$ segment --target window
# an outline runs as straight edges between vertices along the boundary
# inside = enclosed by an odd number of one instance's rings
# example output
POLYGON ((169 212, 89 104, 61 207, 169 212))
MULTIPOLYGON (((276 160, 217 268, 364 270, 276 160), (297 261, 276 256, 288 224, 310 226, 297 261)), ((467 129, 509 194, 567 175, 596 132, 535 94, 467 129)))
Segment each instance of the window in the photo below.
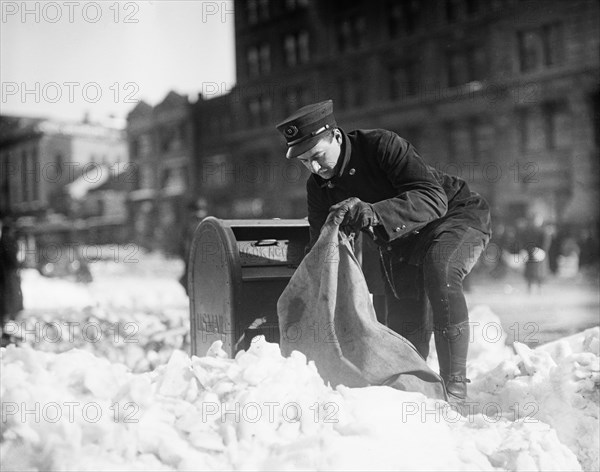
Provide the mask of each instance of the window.
POLYGON ((463 19, 465 13, 463 7, 462 0, 446 0, 445 9, 447 23, 453 23, 463 19))
POLYGON ((389 97, 393 100, 397 100, 416 95, 418 90, 418 84, 417 67, 415 63, 406 63, 408 64, 396 65, 391 66, 389 70, 389 97))
POLYGON ((405 0, 400 2, 396 0, 388 2, 388 24, 389 34, 391 38, 395 38, 412 34, 417 31, 421 20, 419 4, 418 0, 405 0))
POLYGON ((139 141, 139 152, 141 157, 145 157, 151 154, 152 147, 151 136, 148 134, 144 134, 140 136, 139 141))
POLYGON ((270 0, 258 0, 258 14, 259 20, 263 21, 268 20, 270 15, 269 6, 270 0))
POLYGON ((469 80, 469 71, 467 63, 467 56, 461 51, 455 51, 448 53, 448 84, 450 87, 460 85, 467 83, 469 80))
POLYGON ((467 49, 467 61, 469 69, 469 74, 468 81, 481 81, 486 79, 487 75, 487 60, 484 47, 480 46, 475 46, 467 49))
POLYGON ((340 21, 337 26, 338 50, 343 53, 349 51, 359 49, 365 45, 366 22, 364 16, 360 15, 353 15, 340 21))
POLYGON ((286 35, 284 42, 285 56, 286 66, 291 67, 296 66, 297 62, 296 43, 294 35, 286 35))
POLYGON ((248 0, 245 2, 246 8, 246 20, 249 25, 255 25, 260 21, 264 21, 270 19, 270 9, 269 0, 248 0))
POLYGON ((228 132, 231 131, 231 120, 229 116, 227 115, 223 115, 219 121, 220 125, 220 131, 223 135, 224 134, 228 132))
POLYGON ((447 123, 447 134, 449 154, 450 161, 457 162, 485 162, 493 159, 494 140, 495 138, 493 125, 484 117, 467 117, 467 118, 447 123))
POLYGON ((271 70, 271 61, 270 44, 264 43, 259 46, 250 47, 247 52, 247 56, 248 78, 255 78, 264 75, 269 74, 271 70))
POLYGON ((247 0, 246 4, 246 8, 247 18, 248 24, 253 25, 257 23, 258 21, 258 7, 257 0, 247 0))
POLYGON ((260 96, 249 99, 247 105, 250 127, 256 127, 268 124, 271 118, 271 109, 272 105, 271 98, 267 96, 260 96))
POLYGON ((538 30, 519 33, 519 41, 520 61, 521 71, 524 72, 541 69, 543 62, 543 42, 538 30))
POLYGON ((482 9, 482 1, 480 0, 466 0, 465 4, 466 10, 466 14, 469 18, 470 17, 477 15, 482 9))
POLYGON ((447 53, 448 73, 448 85, 451 87, 461 85, 475 81, 481 81, 487 79, 487 57, 483 46, 471 46, 464 49, 458 50, 452 50, 447 53))
POLYGON ((286 35, 284 41, 285 62, 288 67, 293 67, 299 64, 304 64, 310 61, 310 49, 308 32, 304 31, 302 31, 295 33, 286 35))
MULTIPOLYGON (((9 199, 12 204, 19 203, 21 202, 21 194, 20 179, 10 179, 9 192, 10 192, 9 199)), ((7 169, 9 169, 9 172, 19 171, 18 161, 19 160, 15 151, 7 153, 7 169)))
POLYGON ((30 173, 29 166, 29 162, 28 153, 23 149, 21 160, 21 181, 22 197, 22 201, 26 202, 30 200, 28 177, 30 173))
POLYGON ((35 177, 29 181, 32 185, 31 190, 32 200, 36 201, 40 198, 39 192, 40 188, 39 187, 40 177, 39 173, 38 156, 38 151, 35 147, 30 154, 30 161, 31 159, 30 169, 33 169, 34 172, 33 177, 35 177))
POLYGON ((522 152, 528 152, 537 151, 545 149, 547 140, 546 135, 546 128, 544 124, 544 118, 539 107, 532 107, 520 110, 520 115, 521 145, 522 152))
POLYGON ((472 161, 473 156, 472 147, 472 140, 470 130, 466 123, 461 121, 456 122, 452 122, 447 125, 449 155, 450 161, 459 162, 467 162, 472 161))
POLYGON ((160 131, 160 147, 162 152, 168 152, 177 149, 178 145, 176 137, 174 128, 168 127, 170 128, 165 128, 160 131))
POLYGON ((247 56, 247 60, 248 74, 249 78, 255 78, 260 75, 259 56, 258 51, 256 47, 252 47, 248 49, 247 56))
POLYGON ((545 61, 545 65, 549 67, 561 64, 563 61, 563 54, 564 56, 563 46, 564 42, 562 24, 558 23, 546 25, 542 28, 542 34, 544 42, 545 61))
POLYGON ((143 165, 140 169, 140 189, 150 189, 154 187, 154 175, 152 167, 148 165, 143 165))
POLYGON ((217 154, 205 158, 200 167, 200 178, 201 186, 205 189, 214 189, 226 187, 228 183, 233 177, 233 173, 230 156, 223 154, 217 154))
POLYGON ((285 6, 287 10, 291 11, 308 6, 308 0, 286 0, 285 2, 285 6))
POLYGON ((186 143, 187 139, 187 123, 183 122, 179 124, 178 133, 179 138, 181 141, 183 146, 186 143))
POLYGON ((302 100, 303 94, 303 90, 301 86, 290 86, 285 90, 284 95, 284 105, 286 116, 292 113, 303 105, 302 100))
POLYGON ((542 107, 546 122, 547 136, 547 147, 550 149, 558 149, 568 147, 572 145, 571 130, 571 117, 566 103, 562 102, 551 102, 546 104, 542 107))
POLYGON ((185 166, 181 166, 179 167, 167 168, 163 170, 162 174, 161 183, 161 187, 165 190, 172 194, 181 194, 185 192, 187 185, 187 172, 185 166))
POLYGON ((271 63, 270 46, 267 44, 261 44, 259 52, 259 62, 260 74, 263 75, 269 74, 271 70, 271 63))
POLYGON ((309 44, 309 37, 307 31, 303 31, 298 34, 297 38, 298 50, 298 61, 300 64, 304 64, 308 62, 310 57, 309 44))
POLYGON ((476 118, 471 120, 470 121, 470 127, 473 131, 472 141, 473 139, 473 158, 479 162, 485 162, 493 159, 493 155, 495 135, 493 125, 485 120, 476 118))
POLYGON ((545 67, 551 67, 561 64, 564 60, 564 41, 562 23, 552 23, 534 29, 518 32, 518 39, 520 66, 521 72, 537 71, 545 67))
POLYGON ((338 81, 336 105, 341 109, 348 109, 360 106, 364 103, 364 95, 361 80, 359 76, 356 74, 353 75, 341 77, 338 81))
POLYGON ((568 108, 564 102, 548 102, 541 106, 526 108, 519 111, 520 119, 521 143, 523 152, 527 152, 556 149, 570 146, 572 141, 571 132, 571 117, 568 108))
POLYGON ((134 139, 130 141, 130 150, 131 158, 134 159, 139 156, 139 141, 138 139, 134 139))
POLYGON ((55 155, 55 160, 57 176, 56 175, 57 180, 62 175, 64 164, 64 159, 61 153, 55 155))
POLYGON ((250 120, 250 125, 254 127, 260 125, 260 119, 261 109, 260 98, 252 98, 248 100, 248 109, 250 120))

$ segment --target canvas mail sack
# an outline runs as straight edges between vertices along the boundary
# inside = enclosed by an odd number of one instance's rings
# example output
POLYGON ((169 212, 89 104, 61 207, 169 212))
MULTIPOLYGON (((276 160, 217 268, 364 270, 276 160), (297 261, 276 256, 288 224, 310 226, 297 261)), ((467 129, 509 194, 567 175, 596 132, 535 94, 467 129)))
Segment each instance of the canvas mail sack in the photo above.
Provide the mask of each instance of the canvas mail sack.
POLYGON ((283 355, 288 356, 295 350, 304 353, 308 359, 314 361, 321 376, 333 386, 344 385, 351 387, 362 387, 370 385, 388 385, 401 390, 421 392, 430 398, 447 399, 442 379, 426 363, 409 341, 377 321, 367 285, 360 266, 353 252, 350 239, 342 233, 331 214, 321 232, 319 239, 297 269, 277 303, 280 331, 280 344, 283 355))

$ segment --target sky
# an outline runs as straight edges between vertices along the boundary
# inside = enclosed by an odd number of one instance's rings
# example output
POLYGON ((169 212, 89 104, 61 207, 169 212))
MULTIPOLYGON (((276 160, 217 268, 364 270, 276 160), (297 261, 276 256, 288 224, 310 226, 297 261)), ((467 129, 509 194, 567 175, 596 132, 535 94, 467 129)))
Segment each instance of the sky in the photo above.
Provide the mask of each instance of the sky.
POLYGON ((235 82, 235 53, 233 1, 186 0, 92 1, 0 1, 1 12, 0 29, 0 50, 1 114, 35 116, 79 121, 87 113, 92 121, 102 121, 113 115, 122 121, 140 99, 156 106, 171 89, 196 101, 199 91, 208 97, 227 91, 235 82))

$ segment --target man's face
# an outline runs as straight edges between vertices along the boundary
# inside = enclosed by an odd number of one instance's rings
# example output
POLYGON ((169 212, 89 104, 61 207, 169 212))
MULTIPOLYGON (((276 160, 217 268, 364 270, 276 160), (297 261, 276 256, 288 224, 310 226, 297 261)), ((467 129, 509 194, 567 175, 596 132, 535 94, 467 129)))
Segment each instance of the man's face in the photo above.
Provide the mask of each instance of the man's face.
POLYGON ((334 169, 340 156, 341 150, 341 136, 333 136, 327 133, 314 147, 297 157, 312 173, 316 174, 325 179, 331 179, 334 175, 334 169))

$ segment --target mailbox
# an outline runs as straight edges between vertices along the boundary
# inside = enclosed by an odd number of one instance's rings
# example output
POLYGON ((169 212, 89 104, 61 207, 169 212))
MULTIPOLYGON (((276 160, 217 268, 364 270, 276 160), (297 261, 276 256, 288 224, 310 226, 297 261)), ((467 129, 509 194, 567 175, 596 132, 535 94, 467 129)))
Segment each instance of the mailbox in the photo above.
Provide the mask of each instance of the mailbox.
POLYGON ((305 219, 223 220, 208 216, 196 227, 191 247, 188 271, 188 287, 190 296, 191 350, 193 355, 203 355, 215 340, 222 340, 224 350, 232 357, 239 349, 248 349, 251 338, 262 333, 269 342, 279 342, 279 330, 277 320, 277 301, 304 256, 304 252, 309 240, 309 225, 305 219))

